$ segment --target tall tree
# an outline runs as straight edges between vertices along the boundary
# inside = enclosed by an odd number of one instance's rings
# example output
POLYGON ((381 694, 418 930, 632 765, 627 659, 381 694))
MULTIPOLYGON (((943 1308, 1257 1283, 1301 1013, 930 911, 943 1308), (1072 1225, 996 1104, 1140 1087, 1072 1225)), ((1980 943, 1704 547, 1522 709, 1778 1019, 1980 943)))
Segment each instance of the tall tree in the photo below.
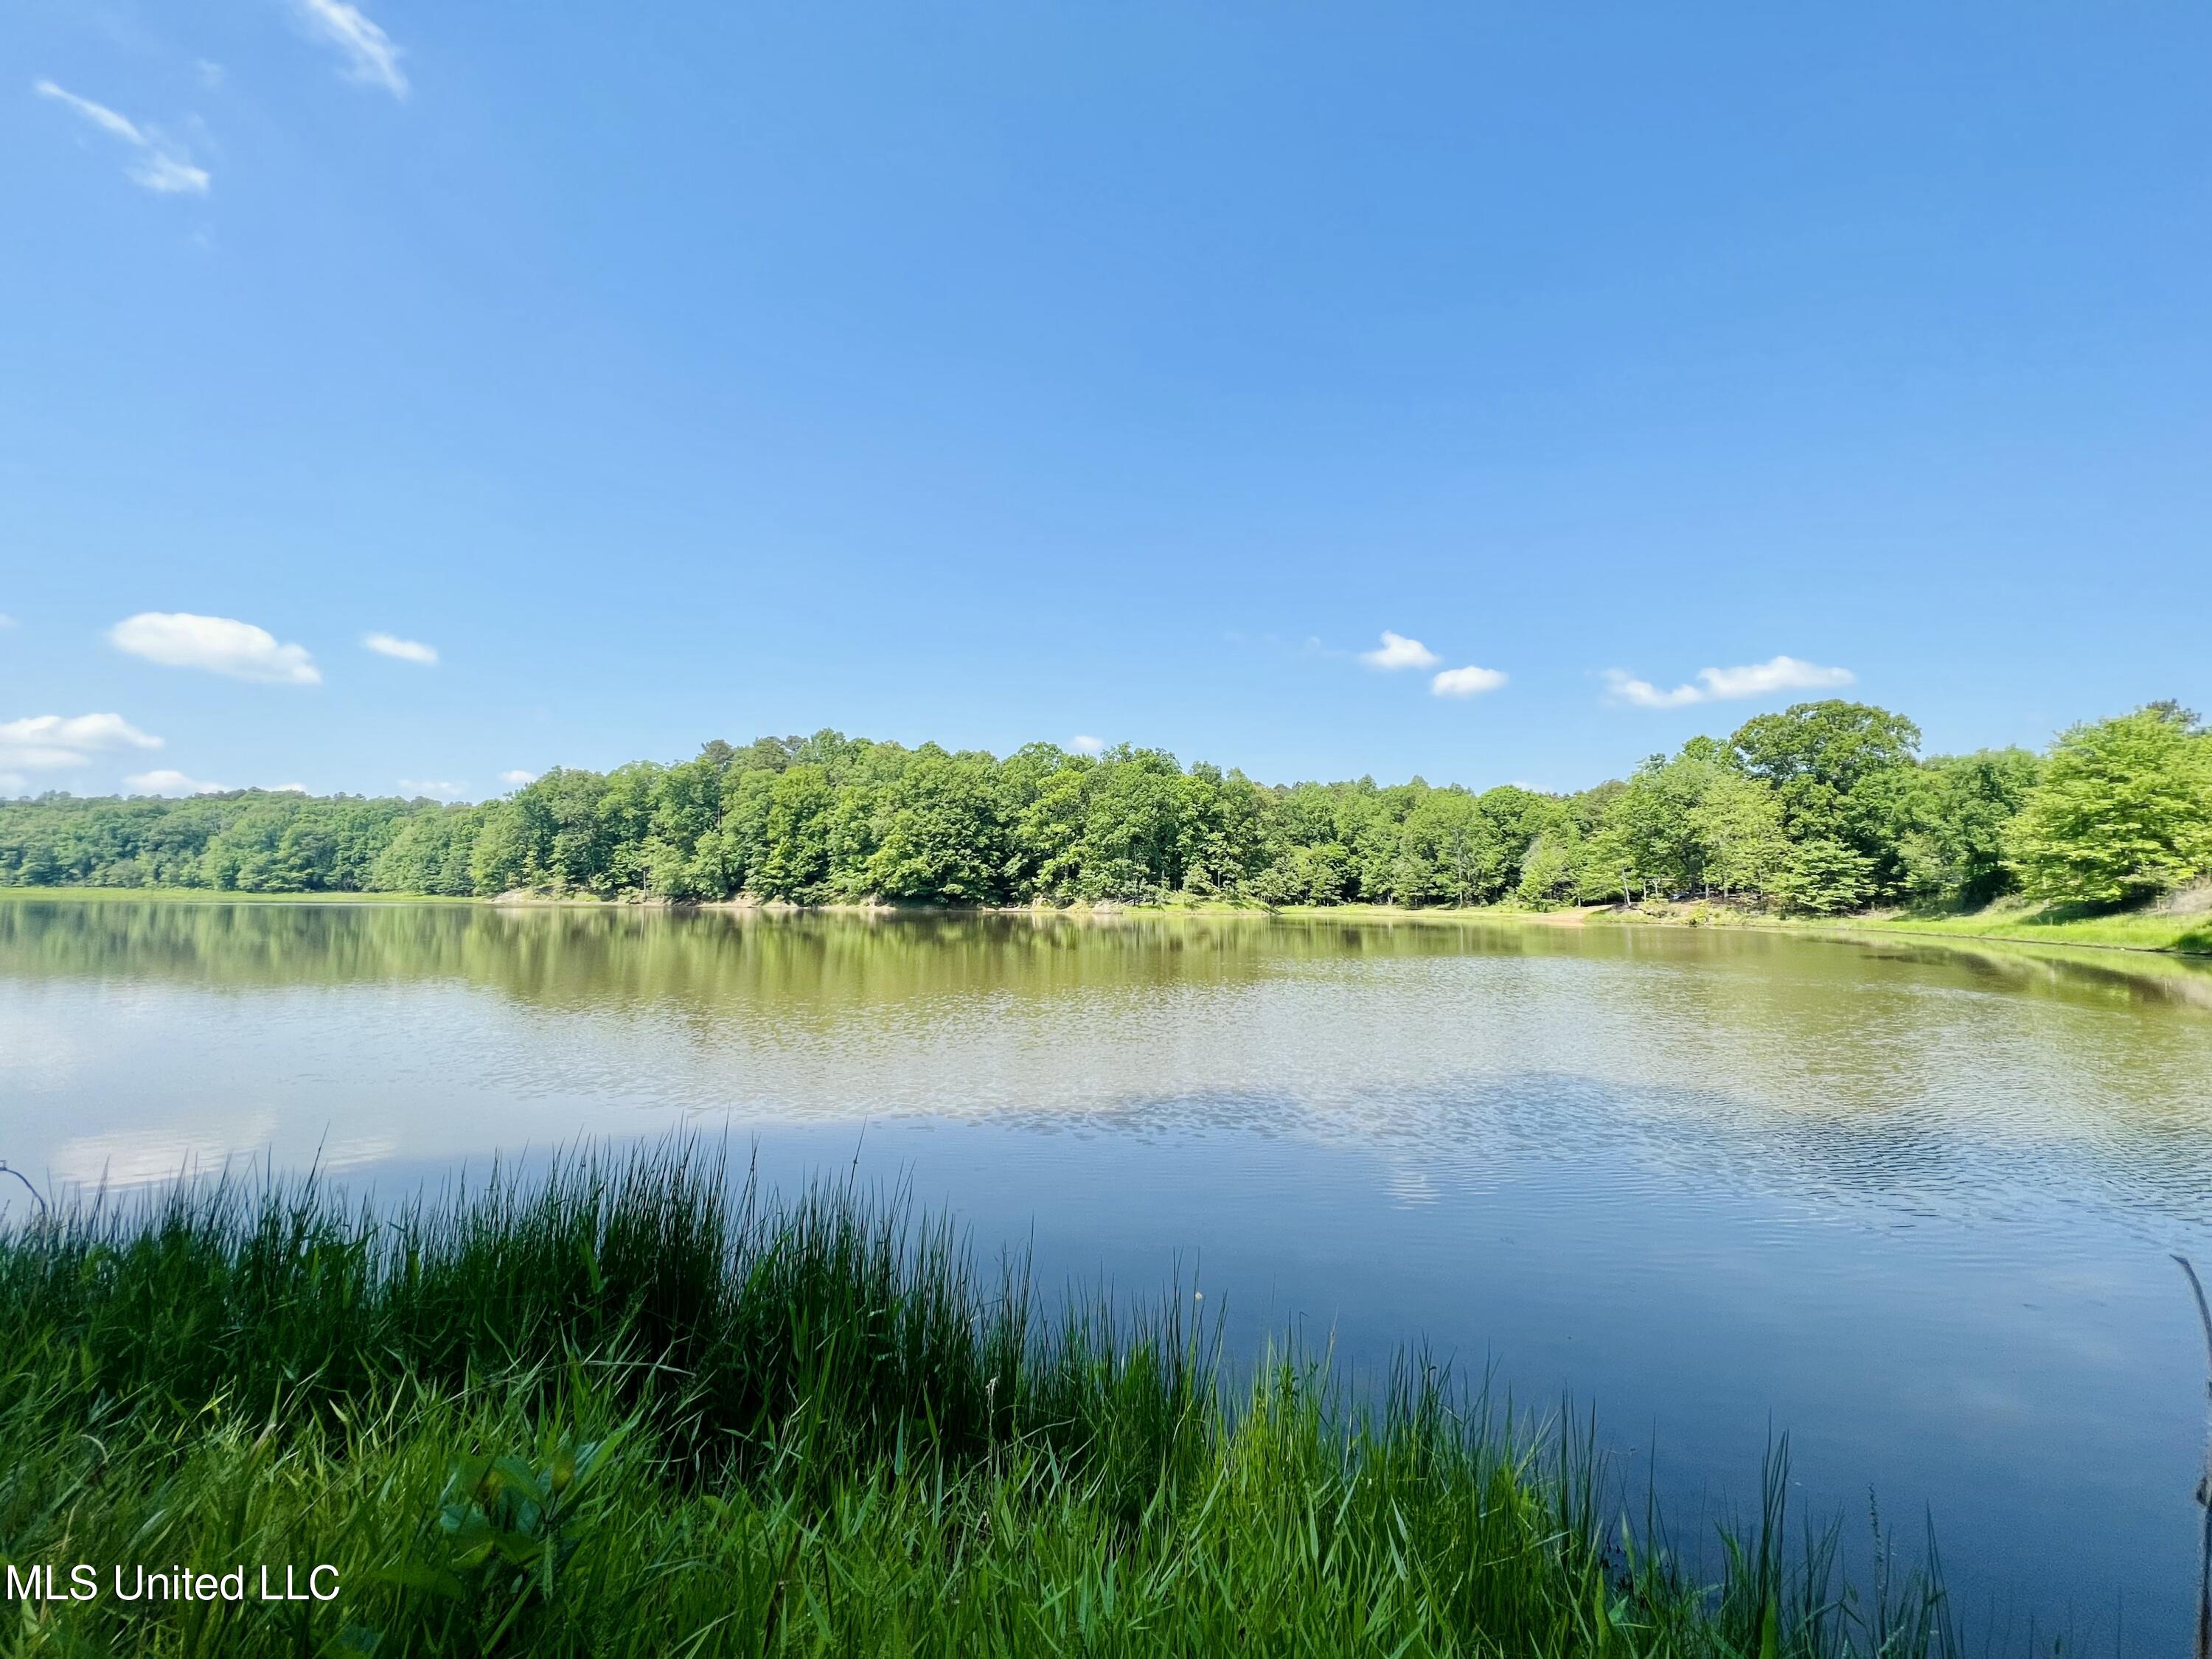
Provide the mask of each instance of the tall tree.
POLYGON ((1716 769, 1686 816, 1690 831, 1698 845, 1705 880, 1724 894, 1765 898, 1778 892, 1791 848, 1784 830, 1781 803, 1776 792, 1765 782, 1726 767, 1716 769))
POLYGON ((2030 896, 2112 903, 2140 900, 2212 872, 2212 739, 2187 712, 2172 704, 2150 706, 2127 715, 2071 728, 2058 738, 2005 839, 2012 864, 2030 896))
POLYGON ((1739 728, 1729 740, 1729 750, 1740 769, 1773 786, 1781 801, 1785 833, 1794 843, 1833 841, 1866 861, 1869 895, 1902 890, 1903 871, 1892 831, 1898 797, 1909 787, 1921 735, 1916 724, 1903 715, 1877 707, 1838 699, 1795 705, 1780 714, 1756 716, 1739 728))
POLYGON ((982 757, 950 755, 927 748, 915 756, 884 793, 879 834, 866 867, 866 885, 871 893, 888 898, 925 899, 961 903, 994 903, 1004 899, 1010 848, 988 766, 982 757))
POLYGON ((2038 776, 2039 763, 2033 753, 2014 748, 1930 758, 1923 763, 1899 799, 1893 832, 1905 891, 1915 898, 1978 906, 1998 896, 2012 884, 2012 872, 2004 860, 2004 826, 2019 812, 2038 776))

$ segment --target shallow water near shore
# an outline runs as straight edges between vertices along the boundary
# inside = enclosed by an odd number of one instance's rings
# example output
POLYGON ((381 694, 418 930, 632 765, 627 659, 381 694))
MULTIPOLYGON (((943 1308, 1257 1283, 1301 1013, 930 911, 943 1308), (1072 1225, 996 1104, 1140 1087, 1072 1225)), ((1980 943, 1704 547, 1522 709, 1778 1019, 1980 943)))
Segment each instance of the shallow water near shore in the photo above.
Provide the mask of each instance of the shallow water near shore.
POLYGON ((841 916, 16 898, 0 906, 0 1158, 54 1182, 143 1182, 249 1158, 388 1188, 585 1136, 726 1130, 774 1181, 852 1164, 963 1219, 982 1250, 1033 1248, 1042 1283, 1107 1279, 1135 1297, 1196 1281, 1247 1349, 1291 1325, 1358 1368, 1415 1339, 1526 1402, 1589 1403, 1638 1499, 1648 1473, 1685 1533, 1705 1510, 1749 1504, 1769 1429, 1791 1435, 1800 1503, 1863 1530, 1869 1487, 1907 1535, 1932 1511, 1966 1632, 2067 1626, 2101 1650, 2179 1651, 2190 1618, 2204 1389, 2201 1344, 2172 1251, 2212 1263, 2212 970, 2102 955, 1680 929, 1245 917, 841 916))

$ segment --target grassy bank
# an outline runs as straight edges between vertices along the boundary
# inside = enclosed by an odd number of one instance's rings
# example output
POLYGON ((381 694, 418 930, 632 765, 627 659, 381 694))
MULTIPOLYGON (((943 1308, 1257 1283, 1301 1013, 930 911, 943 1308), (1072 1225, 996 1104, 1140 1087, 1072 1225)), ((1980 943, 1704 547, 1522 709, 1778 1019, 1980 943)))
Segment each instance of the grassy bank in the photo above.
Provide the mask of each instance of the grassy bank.
POLYGON ((1832 925, 1856 931, 1884 932, 2047 945, 2067 945, 2212 956, 2212 914, 2173 914, 2151 909, 2094 913, 2076 906, 2035 904, 2019 901, 2002 901, 1973 911, 1923 914, 1899 912, 1839 919, 1832 925))
POLYGON ((1811 934, 1876 933, 2191 955, 2212 955, 2212 914, 2171 912, 2152 908, 2119 911, 2006 899, 1969 910, 1893 910, 1829 916, 1788 916, 1728 901, 1693 899, 1622 907, 1618 904, 1553 913, 1557 919, 1638 925, 1769 928, 1811 934))
POLYGON ((1702 1586, 1623 1523, 1583 1441, 1522 1438, 1417 1364, 1357 1409, 1314 1366, 1279 1363, 1234 1387, 1179 1296, 1147 1319, 1086 1310, 1042 1319, 1018 1270, 982 1276, 945 1230, 843 1188, 769 1202, 693 1146, 568 1161, 529 1188, 508 1182, 373 1213, 307 1186, 203 1188, 127 1207, 92 1204, 0 1237, 0 1554, 9 1562, 196 1567, 330 1565, 328 1602, 72 1601, 9 1607, 0 1632, 4 1654, 1385 1654, 1790 1656, 1948 1651, 1939 1600, 1915 1587, 1870 1601, 1839 1595, 1824 1544, 1785 1553, 1777 1469, 1765 1515, 1702 1586))

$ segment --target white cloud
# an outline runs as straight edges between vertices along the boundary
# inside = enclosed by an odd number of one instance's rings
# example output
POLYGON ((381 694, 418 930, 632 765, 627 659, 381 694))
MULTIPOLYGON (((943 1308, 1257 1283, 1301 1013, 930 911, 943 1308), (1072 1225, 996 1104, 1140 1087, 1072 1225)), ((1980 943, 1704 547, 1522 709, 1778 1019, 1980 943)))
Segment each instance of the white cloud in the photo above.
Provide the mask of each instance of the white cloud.
POLYGON ((1431 684, 1431 695, 1460 698, 1472 697, 1498 689, 1507 683, 1508 676, 1504 672, 1480 666, 1468 665, 1440 672, 1433 677, 1431 684))
POLYGON ((210 60, 200 59, 196 61, 196 69, 199 81, 204 88, 211 91, 220 90, 227 79, 227 72, 223 65, 210 60))
POLYGON ((1698 676, 1715 699, 1738 699, 1765 695, 1777 690, 1832 689, 1854 684, 1855 676, 1849 669, 1820 665, 1779 654, 1765 664, 1729 668, 1701 670, 1698 676))
POLYGON ((131 617, 110 629, 110 641, 121 651, 163 665, 199 668, 239 678, 265 683, 299 684, 319 684, 321 677, 308 652, 298 644, 280 644, 267 630, 239 620, 183 613, 147 612, 131 617))
POLYGON ((337 48, 348 58, 347 77, 360 83, 380 87, 398 99, 405 99, 410 85, 398 62, 402 52, 381 27, 348 0, 295 0, 296 12, 313 34, 337 48))
POLYGON ((290 793, 306 794, 310 793, 307 786, 299 782, 288 782, 261 787, 266 793, 290 793))
POLYGON ((1377 648, 1361 653, 1359 659, 1371 668, 1386 671, 1433 668, 1441 659, 1419 641, 1386 629, 1381 635, 1382 643, 1377 648))
POLYGON ((149 750, 161 748, 163 740, 140 730, 118 714, 106 713, 67 717, 48 714, 0 723, 0 763, 9 769, 43 770, 88 765, 92 751, 130 749, 149 750))
POLYGON ((1647 708, 1671 708, 1719 701, 1753 698, 1782 690, 1838 689, 1855 684, 1855 676, 1849 669, 1820 665, 1785 655, 1778 655, 1765 663, 1729 667, 1706 667, 1697 672, 1696 684, 1686 684, 1664 690, 1619 668, 1605 670, 1603 678, 1614 701, 1647 708))
POLYGON ((411 795, 450 799, 459 798, 465 793, 466 786, 463 783, 448 781, 403 779, 398 781, 398 787, 411 795))
POLYGON ((1105 746, 1103 740, 1095 736, 1085 734, 1078 734, 1069 740, 1068 747, 1073 751, 1087 755, 1097 755, 1102 752, 1105 746))
POLYGON ((164 194, 205 194, 210 188, 210 176, 205 170, 168 153, 155 151, 126 169, 128 176, 145 188, 164 194))
POLYGON ((501 772, 499 775, 499 781, 511 787, 520 787, 535 781, 538 774, 519 769, 501 772))
POLYGON ((384 656, 425 665, 435 665, 439 660, 439 653, 434 647, 422 642, 403 639, 384 632, 373 632, 365 635, 362 642, 365 648, 384 656))
POLYGON ((123 781, 133 793, 159 795, 187 795, 225 793, 226 785, 192 778, 180 771, 164 769, 127 775, 123 781))
POLYGON ((147 141, 135 123, 110 108, 70 92, 46 78, 33 82, 33 89, 37 94, 58 100, 90 123, 135 146, 143 146, 147 141))
POLYGON ((0 612, 0 629, 12 629, 17 625, 15 619, 11 616, 0 612))
POLYGON ((143 732, 117 714, 103 713, 70 717, 48 715, 27 718, 0 726, 0 736, 14 738, 34 737, 62 743, 72 747, 155 749, 161 746, 162 739, 143 732))
POLYGON ((191 162, 188 154, 157 130, 143 127, 112 109, 66 90, 49 79, 33 82, 33 93, 59 102, 89 124, 131 146, 138 154, 125 167, 126 175, 145 188, 162 194, 205 194, 210 186, 210 174, 191 162))
POLYGON ((0 772, 0 793, 15 794, 27 792, 29 781, 22 775, 9 772, 0 772))
POLYGON ((1664 692, 1648 681, 1634 678, 1625 670, 1609 669, 1603 672, 1610 696, 1615 701, 1648 708, 1666 708, 1705 702, 1706 694, 1697 685, 1685 684, 1664 692))

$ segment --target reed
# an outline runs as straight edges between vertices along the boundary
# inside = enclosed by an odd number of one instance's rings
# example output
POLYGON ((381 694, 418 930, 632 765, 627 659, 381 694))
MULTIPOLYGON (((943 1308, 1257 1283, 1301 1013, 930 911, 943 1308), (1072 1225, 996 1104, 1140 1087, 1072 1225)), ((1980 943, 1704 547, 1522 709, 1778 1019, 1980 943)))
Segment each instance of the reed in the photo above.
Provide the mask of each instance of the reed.
POLYGON ((1858 1594, 1840 1584, 1832 1530, 1789 1528, 1783 1450, 1770 1457, 1763 1510, 1701 1582, 1650 1516, 1628 1525, 1586 1425, 1533 1431, 1412 1354, 1370 1395, 1355 1399, 1320 1361, 1280 1352, 1239 1378, 1181 1293, 1136 1314, 1082 1298, 1046 1315, 1018 1260, 984 1273, 945 1223, 917 1214, 904 1194, 833 1182, 780 1200, 710 1146, 680 1139, 629 1153, 578 1152, 531 1179, 512 1171, 381 1207, 309 1180, 189 1183, 128 1203, 94 1194, 0 1236, 0 1558, 14 1564, 331 1565, 343 1591, 330 1603, 60 1601, 9 1608, 0 1634, 4 1654, 1360 1654, 1802 1656, 1948 1654, 1956 1648, 1933 1566, 1858 1594))

